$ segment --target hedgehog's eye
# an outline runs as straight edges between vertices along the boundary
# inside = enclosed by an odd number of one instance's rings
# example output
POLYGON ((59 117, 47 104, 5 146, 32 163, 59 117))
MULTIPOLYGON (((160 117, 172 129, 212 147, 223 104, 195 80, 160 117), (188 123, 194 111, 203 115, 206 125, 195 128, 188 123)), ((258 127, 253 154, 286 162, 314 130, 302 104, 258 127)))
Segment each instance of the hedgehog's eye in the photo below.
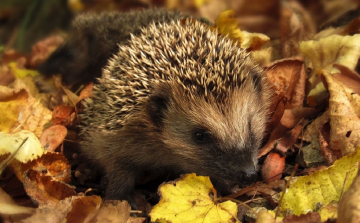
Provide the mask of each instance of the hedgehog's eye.
POLYGON ((197 129, 193 132, 193 136, 192 136, 194 141, 198 144, 203 144, 209 142, 211 138, 209 133, 206 130, 202 129, 197 129))

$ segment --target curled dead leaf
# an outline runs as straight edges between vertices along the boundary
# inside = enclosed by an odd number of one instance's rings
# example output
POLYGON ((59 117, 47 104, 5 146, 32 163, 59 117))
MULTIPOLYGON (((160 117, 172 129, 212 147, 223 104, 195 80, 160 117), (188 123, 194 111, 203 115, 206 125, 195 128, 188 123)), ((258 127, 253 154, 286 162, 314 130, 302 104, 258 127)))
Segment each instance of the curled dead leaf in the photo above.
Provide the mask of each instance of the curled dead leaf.
POLYGON ((330 135, 330 147, 332 150, 336 150, 340 151, 342 155, 346 155, 354 151, 360 144, 360 119, 358 118, 360 115, 360 109, 358 108, 360 105, 360 95, 356 94, 350 89, 336 81, 328 72, 324 71, 323 74, 327 84, 330 96, 329 101, 329 106, 330 128, 331 126, 330 135))
POLYGON ((348 68, 353 69, 356 67, 360 54, 360 33, 352 36, 344 36, 334 35, 315 41, 314 40, 301 42, 300 45, 300 50, 306 57, 310 59, 311 63, 312 69, 309 80, 310 84, 309 88, 308 101, 311 106, 314 106, 318 104, 327 97, 323 83, 321 81, 321 74, 323 69, 332 74, 338 72, 338 70, 332 66, 335 63, 341 64, 348 67, 348 68))
MULTIPOLYGON (((25 190, 30 197, 40 205, 51 204, 55 205, 55 204, 64 199, 75 195, 75 188, 61 181, 56 181, 52 179, 53 178, 42 173, 31 169, 27 171, 23 181, 25 190)), ((46 171, 45 169, 41 171, 46 171)))
POLYGON ((67 128, 62 125, 53 125, 45 130, 39 139, 44 149, 50 152, 54 152, 57 147, 61 144, 62 144, 67 134, 67 128))
POLYGON ((75 112, 75 108, 72 106, 62 105, 60 105, 56 107, 55 108, 53 111, 52 118, 52 122, 56 125, 58 124, 66 126, 72 126, 74 123, 76 116, 75 112))

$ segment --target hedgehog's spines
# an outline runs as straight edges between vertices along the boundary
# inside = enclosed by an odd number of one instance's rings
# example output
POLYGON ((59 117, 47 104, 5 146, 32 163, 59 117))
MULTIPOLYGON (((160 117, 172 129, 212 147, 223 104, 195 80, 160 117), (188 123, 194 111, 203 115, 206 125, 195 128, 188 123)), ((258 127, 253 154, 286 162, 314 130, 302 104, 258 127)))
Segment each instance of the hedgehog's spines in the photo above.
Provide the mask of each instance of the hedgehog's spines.
MULTIPOLYGON (((110 194, 116 193, 115 185, 120 185, 125 174, 135 174, 144 169, 158 170, 171 167, 176 170, 194 172, 215 177, 220 177, 241 179, 239 172, 244 172, 248 175, 254 175, 257 150, 263 136, 267 114, 269 91, 264 80, 259 78, 262 72, 253 62, 246 51, 239 48, 229 39, 220 36, 206 25, 196 21, 186 20, 160 24, 152 24, 137 36, 132 36, 127 44, 119 47, 119 52, 110 59, 98 84, 94 87, 92 99, 86 102, 85 111, 82 121, 82 135, 85 140, 82 144, 83 148, 92 147, 88 150, 83 149, 84 153, 104 165, 108 176, 113 178, 111 183, 110 194), (197 131, 208 136, 206 143, 200 142, 193 138, 197 131), (131 164, 134 169, 125 172, 116 168, 126 168, 131 164), (116 173, 121 175, 118 179, 116 173)), ((126 188, 121 193, 122 198, 130 188, 126 188)))

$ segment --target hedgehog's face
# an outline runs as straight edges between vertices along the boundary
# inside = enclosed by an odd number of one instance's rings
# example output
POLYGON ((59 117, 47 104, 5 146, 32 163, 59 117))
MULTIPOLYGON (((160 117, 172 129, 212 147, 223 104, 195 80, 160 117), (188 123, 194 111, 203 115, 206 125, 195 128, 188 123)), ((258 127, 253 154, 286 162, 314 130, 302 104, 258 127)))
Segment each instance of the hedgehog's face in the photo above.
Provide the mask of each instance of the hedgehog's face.
POLYGON ((244 82, 243 86, 234 90, 229 90, 229 95, 219 102, 211 95, 206 96, 193 94, 192 96, 187 95, 181 88, 174 89, 172 85, 171 94, 167 99, 163 100, 166 96, 156 98, 164 108, 161 112, 157 112, 158 117, 152 117, 156 120, 162 120, 157 124, 162 126, 164 144, 171 150, 178 159, 178 165, 186 171, 209 176, 216 178, 223 178, 243 182, 249 178, 253 178, 256 173, 257 157, 257 153, 263 137, 267 116, 268 109, 267 104, 263 99, 261 88, 256 87, 250 79, 244 82))

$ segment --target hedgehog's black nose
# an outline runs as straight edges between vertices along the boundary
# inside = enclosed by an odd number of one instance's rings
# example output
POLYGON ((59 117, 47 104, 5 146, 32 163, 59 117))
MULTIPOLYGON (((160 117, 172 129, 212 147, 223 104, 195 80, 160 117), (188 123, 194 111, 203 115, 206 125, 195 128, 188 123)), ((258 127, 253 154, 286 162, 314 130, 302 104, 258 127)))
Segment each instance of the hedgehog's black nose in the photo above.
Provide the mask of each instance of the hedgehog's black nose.
POLYGON ((257 178, 257 172, 255 166, 251 167, 250 167, 246 169, 242 172, 241 181, 247 184, 251 184, 250 183, 256 182, 257 178))

